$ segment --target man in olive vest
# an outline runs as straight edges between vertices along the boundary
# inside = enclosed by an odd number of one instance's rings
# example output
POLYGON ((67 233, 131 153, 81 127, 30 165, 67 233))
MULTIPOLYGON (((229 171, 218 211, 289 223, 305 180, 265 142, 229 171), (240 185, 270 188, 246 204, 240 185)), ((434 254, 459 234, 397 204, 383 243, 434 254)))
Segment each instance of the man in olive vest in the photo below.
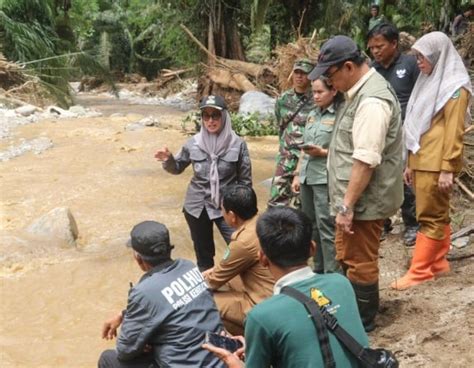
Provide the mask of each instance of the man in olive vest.
POLYGON ((374 320, 379 305, 378 270, 378 257, 380 238, 384 220, 396 213, 403 200, 402 172, 403 168, 400 106, 393 89, 387 81, 373 69, 369 67, 366 60, 355 43, 347 36, 335 36, 326 42, 321 49, 317 65, 308 77, 312 80, 324 75, 338 91, 345 92, 345 103, 338 111, 329 151, 328 164, 328 184, 330 195, 331 209, 336 216, 336 255, 353 286, 364 326, 367 332, 375 328, 374 320))

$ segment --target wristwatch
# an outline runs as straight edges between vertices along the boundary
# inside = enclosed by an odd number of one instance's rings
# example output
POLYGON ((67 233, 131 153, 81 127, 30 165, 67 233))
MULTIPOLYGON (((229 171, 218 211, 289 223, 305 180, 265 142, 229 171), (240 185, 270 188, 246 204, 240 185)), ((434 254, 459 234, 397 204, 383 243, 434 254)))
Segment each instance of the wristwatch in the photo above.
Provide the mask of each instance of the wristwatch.
POLYGON ((343 204, 338 204, 340 205, 335 205, 335 209, 337 213, 343 216, 345 216, 353 212, 352 208, 347 206, 343 204))

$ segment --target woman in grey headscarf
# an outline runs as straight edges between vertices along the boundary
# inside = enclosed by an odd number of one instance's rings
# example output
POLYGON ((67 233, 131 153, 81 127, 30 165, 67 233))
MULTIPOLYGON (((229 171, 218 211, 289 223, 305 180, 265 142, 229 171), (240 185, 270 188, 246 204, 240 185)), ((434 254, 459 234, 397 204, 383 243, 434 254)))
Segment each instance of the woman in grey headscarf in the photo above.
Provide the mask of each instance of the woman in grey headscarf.
POLYGON ((225 223, 220 207, 221 203, 220 194, 224 187, 237 183, 251 186, 251 164, 247 147, 245 141, 238 137, 232 129, 230 116, 223 97, 211 95, 203 98, 200 103, 202 126, 200 131, 186 142, 177 155, 173 156, 166 146, 158 150, 155 155, 158 160, 163 162, 163 168, 173 174, 180 174, 188 165, 192 163, 194 173, 187 191, 183 211, 191 233, 199 269, 203 271, 213 267, 214 263, 215 247, 213 236, 213 223, 215 223, 224 239, 228 244, 234 230, 225 223))
POLYGON ((469 76, 460 57, 449 38, 442 32, 432 32, 422 37, 413 45, 420 73, 408 103, 404 127, 406 144, 409 154, 405 180, 408 185, 412 185, 415 191, 417 219, 420 225, 410 268, 404 276, 391 284, 392 288, 402 290, 430 280, 450 270, 446 255, 450 246, 450 228, 449 207, 450 193, 453 187, 454 175, 462 169, 463 134, 465 125, 470 119, 469 112, 469 103, 472 92, 472 88, 469 76))

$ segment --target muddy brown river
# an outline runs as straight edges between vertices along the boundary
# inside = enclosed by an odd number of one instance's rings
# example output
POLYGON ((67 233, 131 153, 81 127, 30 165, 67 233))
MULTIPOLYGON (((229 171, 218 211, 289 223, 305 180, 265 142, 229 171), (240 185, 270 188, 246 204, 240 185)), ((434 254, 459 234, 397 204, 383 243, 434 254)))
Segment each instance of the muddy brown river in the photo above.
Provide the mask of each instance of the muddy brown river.
MULTIPOLYGON (((17 128, 14 133, 14 140, 29 139, 45 136, 51 139, 54 146, 38 155, 27 153, 0 164, 1 201, 0 266, 0 367, 95 367, 101 350, 113 347, 115 343, 102 340, 100 334, 103 321, 125 306, 129 281, 136 282, 142 273, 134 263, 130 252, 124 245, 134 224, 149 219, 161 221, 169 227, 175 248, 174 256, 194 259, 189 233, 181 211, 184 195, 191 173, 190 167, 182 175, 173 176, 163 171, 153 157, 155 150, 165 144, 175 153, 187 138, 180 130, 181 119, 185 114, 168 107, 144 105, 128 105, 121 101, 103 97, 81 96, 78 102, 103 112, 105 116, 94 118, 80 118, 43 121, 17 128), (24 229, 33 221, 56 207, 68 207, 75 218, 79 231, 77 247, 73 248, 28 235, 24 229), (161 127, 148 127, 134 131, 125 131, 124 126, 151 114, 160 121, 161 127), (108 116, 114 113, 123 113, 124 116, 108 116)), ((254 185, 260 201, 259 207, 264 210, 269 186, 263 182, 272 175, 277 142, 275 137, 247 139, 253 163, 254 185)), ((219 255, 225 245, 218 237, 219 255)), ((6 143, 1 143, 0 150, 6 149, 6 143)))

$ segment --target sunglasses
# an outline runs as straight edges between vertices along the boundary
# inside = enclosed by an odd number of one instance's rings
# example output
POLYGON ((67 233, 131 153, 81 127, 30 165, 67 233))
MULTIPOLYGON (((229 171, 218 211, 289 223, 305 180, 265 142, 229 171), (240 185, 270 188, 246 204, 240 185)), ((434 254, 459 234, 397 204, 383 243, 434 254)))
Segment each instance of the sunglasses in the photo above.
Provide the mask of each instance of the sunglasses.
POLYGON ((217 120, 221 119, 222 114, 219 112, 214 112, 210 114, 206 113, 202 113, 202 119, 205 121, 212 119, 213 120, 217 120))

